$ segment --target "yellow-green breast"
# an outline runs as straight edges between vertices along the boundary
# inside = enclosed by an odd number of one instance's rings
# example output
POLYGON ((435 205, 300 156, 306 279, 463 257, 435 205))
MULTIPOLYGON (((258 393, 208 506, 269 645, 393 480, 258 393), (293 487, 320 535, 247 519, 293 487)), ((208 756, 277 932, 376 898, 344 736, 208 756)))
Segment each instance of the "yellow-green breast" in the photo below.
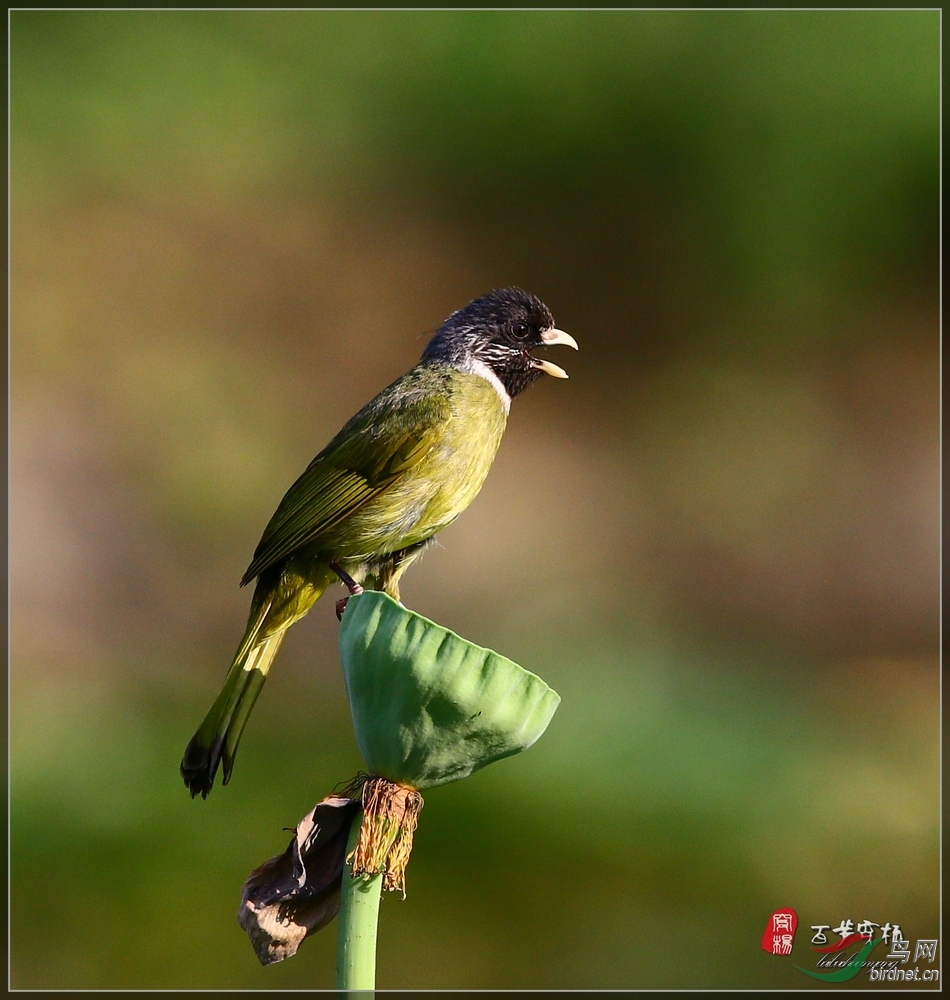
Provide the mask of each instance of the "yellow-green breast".
POLYGON ((320 548, 335 558, 347 560, 367 559, 422 542, 453 521, 475 498, 483 484, 497 452, 507 422, 507 406, 494 384, 480 375, 430 363, 422 363, 396 383, 409 395, 431 393, 448 404, 448 418, 442 420, 425 454, 377 496, 352 513, 337 529, 331 529, 321 540, 320 548))

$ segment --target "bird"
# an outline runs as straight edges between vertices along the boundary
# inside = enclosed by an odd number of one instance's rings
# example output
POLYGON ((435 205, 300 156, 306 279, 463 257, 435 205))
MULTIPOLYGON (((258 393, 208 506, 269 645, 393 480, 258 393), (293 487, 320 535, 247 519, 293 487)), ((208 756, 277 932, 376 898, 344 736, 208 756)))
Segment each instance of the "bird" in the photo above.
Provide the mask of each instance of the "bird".
POLYGON ((438 532, 454 521, 478 494, 494 460, 506 426, 511 401, 544 373, 566 379, 568 373, 548 360, 533 357, 529 351, 553 345, 579 346, 572 336, 556 328, 550 309, 537 297, 515 286, 494 289, 453 313, 441 324, 417 363, 353 416, 289 488, 267 525, 240 586, 256 581, 246 628, 219 695, 184 752, 179 771, 192 796, 208 797, 221 764, 224 784, 229 783, 241 735, 288 628, 306 614, 326 589, 339 580, 355 595, 365 588, 383 591, 398 601, 400 578, 438 532))

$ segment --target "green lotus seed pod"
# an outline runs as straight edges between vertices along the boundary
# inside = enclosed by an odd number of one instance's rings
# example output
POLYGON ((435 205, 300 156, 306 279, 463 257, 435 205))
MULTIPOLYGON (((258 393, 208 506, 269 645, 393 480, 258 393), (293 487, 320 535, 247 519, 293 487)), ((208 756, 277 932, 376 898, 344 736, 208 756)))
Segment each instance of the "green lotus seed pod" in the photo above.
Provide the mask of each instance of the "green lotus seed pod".
POLYGON ((447 629, 407 609, 382 592, 367 591, 348 600, 339 635, 340 654, 358 745, 371 773, 420 790, 463 778, 489 763, 524 750, 542 735, 561 699, 543 680, 505 657, 467 641, 447 629))

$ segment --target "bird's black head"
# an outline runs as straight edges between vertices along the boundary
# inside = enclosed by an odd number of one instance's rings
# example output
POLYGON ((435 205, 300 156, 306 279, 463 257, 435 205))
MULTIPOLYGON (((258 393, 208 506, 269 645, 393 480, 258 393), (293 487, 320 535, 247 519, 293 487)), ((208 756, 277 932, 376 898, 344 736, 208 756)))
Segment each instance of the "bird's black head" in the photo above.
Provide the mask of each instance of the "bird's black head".
POLYGON ((495 290, 474 300, 447 318, 424 352, 423 359, 442 361, 464 371, 489 372, 497 378, 509 396, 513 397, 522 391, 544 372, 560 377, 567 377, 563 370, 549 362, 534 358, 528 352, 533 349, 560 343, 577 348, 576 342, 568 335, 555 329, 552 313, 537 297, 515 286, 495 290))

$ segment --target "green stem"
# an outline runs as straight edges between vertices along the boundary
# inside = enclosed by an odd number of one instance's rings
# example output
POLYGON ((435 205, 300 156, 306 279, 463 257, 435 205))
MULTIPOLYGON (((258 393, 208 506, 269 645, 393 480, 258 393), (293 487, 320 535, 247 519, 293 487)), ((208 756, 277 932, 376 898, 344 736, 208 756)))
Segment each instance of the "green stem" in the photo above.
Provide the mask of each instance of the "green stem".
MULTIPOLYGON (((378 913, 383 877, 381 873, 367 878, 351 878, 351 866, 347 862, 343 872, 339 918, 337 959, 337 990, 375 990, 375 965, 378 913)), ((347 846, 347 856, 355 849, 363 816, 360 810, 353 820, 347 846)))

